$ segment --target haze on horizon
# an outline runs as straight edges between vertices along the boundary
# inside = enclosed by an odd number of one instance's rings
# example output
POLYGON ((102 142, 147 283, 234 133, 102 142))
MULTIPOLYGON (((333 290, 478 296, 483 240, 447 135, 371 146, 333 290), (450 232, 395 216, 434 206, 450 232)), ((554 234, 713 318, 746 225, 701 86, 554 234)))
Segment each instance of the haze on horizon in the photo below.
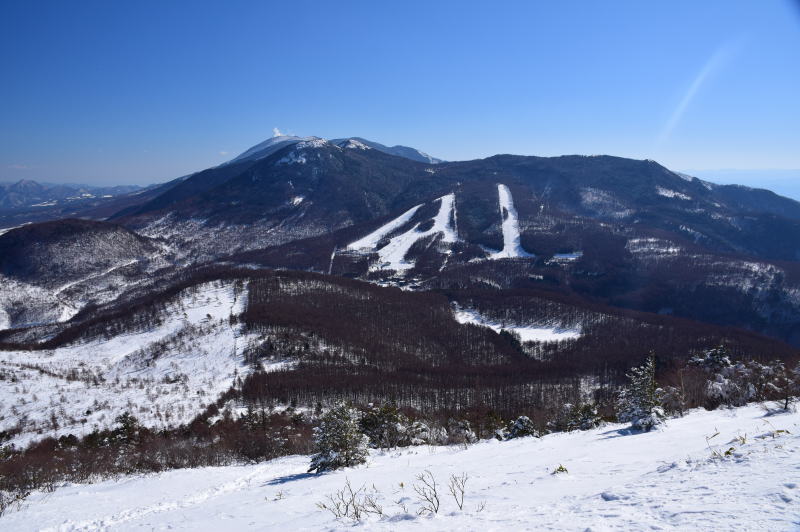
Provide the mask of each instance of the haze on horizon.
POLYGON ((668 167, 712 180, 766 187, 800 199, 800 99, 800 7, 791 0, 648 3, 626 1, 609 4, 578 2, 551 5, 512 1, 501 6, 458 2, 379 4, 364 2, 328 4, 272 2, 119 4, 96 1, 32 3, 7 1, 0 25, 0 64, 5 75, 0 90, 0 181, 81 182, 91 184, 148 184, 167 180, 221 163, 271 135, 274 126, 293 134, 332 137, 360 136, 390 145, 406 144, 447 160, 475 159, 502 152, 529 155, 598 154, 654 159, 668 167))

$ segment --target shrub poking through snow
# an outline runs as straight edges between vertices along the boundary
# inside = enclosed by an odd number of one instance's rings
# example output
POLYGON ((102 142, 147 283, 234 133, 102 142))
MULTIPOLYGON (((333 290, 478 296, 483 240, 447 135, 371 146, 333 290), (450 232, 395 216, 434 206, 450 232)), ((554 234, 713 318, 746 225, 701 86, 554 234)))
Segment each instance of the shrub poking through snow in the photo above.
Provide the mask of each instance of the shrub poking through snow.
POLYGON ((540 435, 533 423, 527 416, 521 416, 509 423, 503 434, 504 438, 506 440, 530 436, 539 437, 540 435))
POLYGON ((469 478, 466 473, 463 473, 458 476, 454 474, 449 477, 448 488, 450 493, 454 499, 460 511, 463 510, 466 484, 469 478))
POLYGON ((309 472, 315 472, 320 473, 365 463, 368 456, 368 437, 361 432, 359 423, 361 416, 357 410, 342 402, 334 407, 322 417, 320 425, 314 432, 314 439, 316 454, 312 456, 309 472))
POLYGON ((630 422, 633 429, 647 431, 663 422, 665 416, 663 408, 659 402, 655 379, 655 359, 652 354, 643 365, 631 369, 626 376, 629 380, 629 385, 620 392, 618 400, 618 419, 623 422, 630 422))
POLYGON ((433 515, 438 513, 440 505, 440 500, 437 483, 433 475, 430 471, 426 470, 424 473, 420 474, 416 477, 417 483, 413 484, 413 489, 417 494, 421 507, 418 512, 420 515, 427 514, 433 515))
POLYGON ((379 502, 380 494, 375 487, 370 490, 363 486, 361 488, 354 490, 348 478, 344 487, 340 490, 332 494, 327 495, 326 501, 317 503, 318 508, 329 511, 338 519, 345 518, 349 518, 356 522, 361 521, 366 515, 371 514, 381 517, 384 513, 382 504, 379 502))

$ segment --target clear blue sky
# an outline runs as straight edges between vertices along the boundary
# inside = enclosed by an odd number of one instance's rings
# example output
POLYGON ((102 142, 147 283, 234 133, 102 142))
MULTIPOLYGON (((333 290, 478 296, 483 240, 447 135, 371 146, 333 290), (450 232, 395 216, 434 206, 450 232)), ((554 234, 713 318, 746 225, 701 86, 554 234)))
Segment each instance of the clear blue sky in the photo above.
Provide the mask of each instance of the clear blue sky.
POLYGON ((4 0, 0 20, 0 181, 21 179, 99 183, 149 183, 162 181, 219 163, 271 135, 273 126, 298 135, 361 136, 388 144, 407 144, 452 161, 501 153, 552 155, 569 153, 606 154, 655 159, 674 169, 800 169, 800 7, 791 0, 512 2, 328 2, 26 1, 4 0))

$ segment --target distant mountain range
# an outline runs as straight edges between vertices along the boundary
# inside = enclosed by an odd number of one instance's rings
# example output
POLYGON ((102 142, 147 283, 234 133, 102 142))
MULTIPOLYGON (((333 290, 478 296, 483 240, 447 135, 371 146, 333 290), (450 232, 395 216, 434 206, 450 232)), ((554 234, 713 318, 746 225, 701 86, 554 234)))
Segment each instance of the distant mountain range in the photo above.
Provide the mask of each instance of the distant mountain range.
MULTIPOLYGON (((159 268, 170 274, 201 265, 308 270, 419 290, 486 289, 499 292, 547 291, 571 298, 582 309, 598 304, 748 329, 800 344, 800 203, 765 190, 715 184, 665 168, 653 161, 604 156, 541 157, 501 155, 471 161, 445 162, 408 147, 389 147, 358 137, 329 140, 313 137, 276 136, 256 145, 226 163, 130 194, 123 189, 86 189, 95 199, 83 208, 66 211, 60 203, 78 194, 23 181, 5 190, 7 201, 28 206, 14 208, 16 225, 37 220, 35 216, 92 218, 97 225, 81 225, 62 232, 57 221, 39 229, 13 230, 0 237, 5 277, 42 288, 59 284, 59 271, 80 285, 88 278, 78 300, 63 300, 72 310, 111 297, 105 288, 99 300, 92 287, 108 270, 139 287, 157 281, 159 268), (58 263, 58 257, 76 257, 69 247, 78 245, 89 264, 58 263), (32 206, 54 200, 59 206, 32 206), (59 251, 42 252, 42 245, 59 251)), ((26 303, 6 295, 8 326, 21 326, 45 311, 20 310, 26 303)))
POLYGON ((445 162, 409 148, 385 146, 359 138, 278 137, 264 141, 224 164, 133 192, 87 189, 85 198, 25 181, 11 187, 15 206, 0 211, 0 314, 0 371, 15 402, 12 414, 0 420, 0 442, 82 433, 111 423, 131 408, 148 427, 173 427, 244 404, 296 406, 308 410, 343 399, 365 404, 380 400, 449 414, 462 408, 510 415, 527 407, 594 399, 611 402, 628 369, 653 352, 661 374, 682 391, 686 359, 723 343, 734 356, 792 360, 800 356, 800 203, 765 190, 719 185, 670 170, 653 161, 604 156, 533 157, 504 154, 473 161, 445 162), (30 391, 19 402, 16 387, 30 391))
POLYGON ((49 207, 70 202, 83 201, 89 199, 108 198, 132 193, 143 188, 135 185, 107 186, 95 186, 79 184, 60 184, 42 183, 31 180, 21 180, 13 183, 0 183, 0 209, 15 209, 33 207, 49 207))

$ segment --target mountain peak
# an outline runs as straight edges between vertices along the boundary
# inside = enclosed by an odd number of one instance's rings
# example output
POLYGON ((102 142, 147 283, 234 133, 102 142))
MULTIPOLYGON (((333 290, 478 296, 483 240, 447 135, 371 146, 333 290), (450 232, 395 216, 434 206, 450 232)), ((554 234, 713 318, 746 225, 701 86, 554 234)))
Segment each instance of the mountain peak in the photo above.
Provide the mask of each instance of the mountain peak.
POLYGON ((282 135, 279 130, 275 129, 274 136, 250 148, 221 166, 248 161, 253 161, 265 158, 286 146, 308 140, 312 140, 317 137, 302 137, 282 135))
POLYGON ((329 142, 341 147, 354 147, 371 148, 385 153, 428 164, 438 164, 446 161, 431 156, 417 149, 402 145, 388 146, 360 137, 346 137, 348 138, 333 139, 329 142))
POLYGON ((286 146, 302 143, 301 148, 314 147, 322 147, 328 143, 340 148, 357 149, 374 149, 381 152, 428 164, 437 164, 444 161, 414 148, 398 145, 389 147, 382 144, 359 137, 352 137, 326 140, 316 136, 301 137, 283 134, 279 129, 274 128, 272 137, 248 149, 236 157, 219 166, 223 166, 248 161, 256 161, 269 156, 286 146))

